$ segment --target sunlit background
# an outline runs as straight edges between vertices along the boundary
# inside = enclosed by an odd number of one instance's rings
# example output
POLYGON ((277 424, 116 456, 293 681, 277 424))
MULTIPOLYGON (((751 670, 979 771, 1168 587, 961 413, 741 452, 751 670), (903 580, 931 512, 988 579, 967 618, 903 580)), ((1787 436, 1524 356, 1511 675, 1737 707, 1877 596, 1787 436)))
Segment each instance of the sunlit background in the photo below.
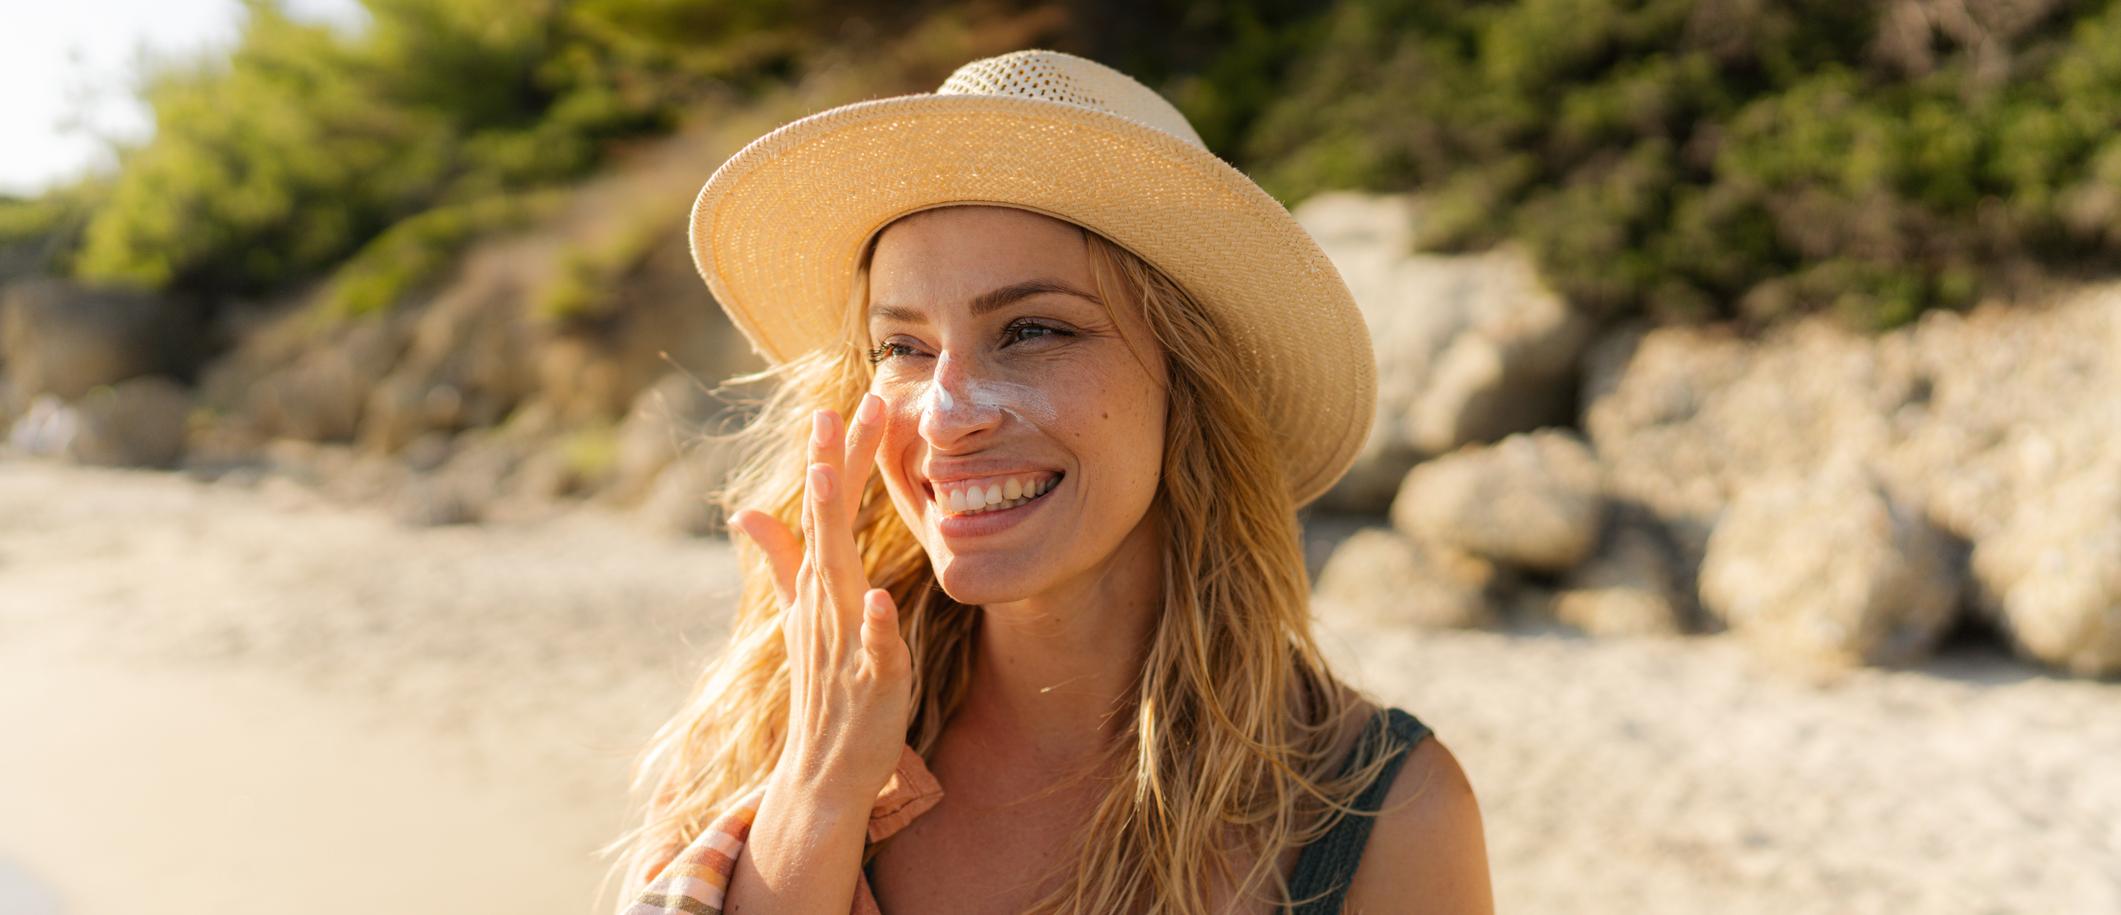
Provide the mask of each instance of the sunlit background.
POLYGON ((81 1, 10 5, 0 24, 0 634, 0 915, 610 911, 601 846, 626 826, 632 758, 720 645, 735 568, 710 494, 734 458, 712 434, 744 422, 744 396, 714 386, 758 365, 692 270, 683 217, 706 175, 746 142, 793 118, 855 100, 930 90, 962 62, 1028 46, 1109 62, 1178 104, 1209 145, 1290 207, 1354 289, 1376 344, 1381 388, 1373 436, 1345 480, 1302 515, 1322 638, 1348 678, 1427 721, 1461 759, 1481 799, 1499 908, 1507 912, 2121 913, 2121 143, 2121 2, 1651 0, 969 3, 682 0, 81 1))

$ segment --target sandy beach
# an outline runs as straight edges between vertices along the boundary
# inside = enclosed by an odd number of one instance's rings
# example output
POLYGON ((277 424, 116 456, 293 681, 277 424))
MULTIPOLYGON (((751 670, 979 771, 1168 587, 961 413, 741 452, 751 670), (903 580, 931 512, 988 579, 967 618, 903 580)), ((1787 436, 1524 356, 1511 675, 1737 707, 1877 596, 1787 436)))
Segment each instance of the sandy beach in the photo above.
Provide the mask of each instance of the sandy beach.
MULTIPOLYGON (((293 483, 207 484, 181 476, 0 459, 0 911, 12 915, 154 913, 596 912, 605 863, 593 851, 621 828, 631 754, 681 697, 699 660, 716 648, 734 572, 725 544, 671 539, 594 509, 483 526, 408 528, 378 511, 332 505, 293 483)), ((1762 665, 1728 638, 1592 640, 1553 630, 1429 633, 1328 626, 1324 638, 1353 680, 1429 722, 1463 762, 1481 797, 1499 906, 1503 912, 2113 913, 2121 907, 2121 685, 2059 678, 1979 643, 1956 643, 1918 670, 1866 670, 1829 683, 1805 682, 1762 665)))

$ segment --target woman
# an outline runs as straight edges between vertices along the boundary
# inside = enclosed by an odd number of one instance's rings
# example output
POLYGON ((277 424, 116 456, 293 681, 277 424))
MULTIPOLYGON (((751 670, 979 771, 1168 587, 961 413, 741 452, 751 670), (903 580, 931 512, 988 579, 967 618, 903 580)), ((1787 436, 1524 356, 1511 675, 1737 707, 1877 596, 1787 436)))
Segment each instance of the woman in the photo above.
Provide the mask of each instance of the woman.
POLYGON ((693 247, 703 276, 780 384, 748 432, 759 446, 724 494, 748 572, 731 646, 644 756, 637 784, 653 790, 623 891, 626 912, 1277 912, 1487 912, 1491 908, 1478 806, 1456 761, 1410 714, 1378 709, 1331 676, 1311 637, 1296 510, 1343 474, 1367 431, 1376 390, 1369 340, 1344 284, 1287 211, 1207 150, 1176 110, 1130 78, 1078 57, 1033 50, 967 64, 936 93, 855 104, 791 123, 746 148, 711 177, 694 210, 693 247))

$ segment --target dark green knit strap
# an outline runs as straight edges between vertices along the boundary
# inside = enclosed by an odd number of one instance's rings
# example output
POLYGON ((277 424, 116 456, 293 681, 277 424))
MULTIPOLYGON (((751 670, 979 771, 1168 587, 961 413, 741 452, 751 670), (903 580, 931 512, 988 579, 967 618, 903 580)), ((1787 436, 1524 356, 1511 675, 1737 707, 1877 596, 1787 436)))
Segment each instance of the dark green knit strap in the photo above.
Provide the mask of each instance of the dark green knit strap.
MULTIPOLYGON (((1338 915, 1375 822, 1375 816, 1342 816, 1331 829, 1302 850, 1290 881, 1293 915, 1338 915)), ((1391 754, 1375 778, 1354 801, 1354 808, 1367 814, 1380 809, 1400 766, 1412 750, 1431 731, 1415 717, 1396 707, 1385 709, 1367 725, 1340 773, 1344 776, 1371 763, 1380 753, 1391 754)))

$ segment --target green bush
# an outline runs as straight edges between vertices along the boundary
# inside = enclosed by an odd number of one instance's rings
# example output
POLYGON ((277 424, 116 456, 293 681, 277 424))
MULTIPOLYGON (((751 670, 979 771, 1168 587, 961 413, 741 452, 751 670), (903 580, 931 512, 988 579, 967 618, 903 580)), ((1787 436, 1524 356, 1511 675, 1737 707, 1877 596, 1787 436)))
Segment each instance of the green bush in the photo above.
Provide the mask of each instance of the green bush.
MULTIPOLYGON (((1421 243, 1445 251, 1520 241, 1569 298, 1596 314, 1765 319, 1829 309, 1865 325, 1890 326, 1929 308, 1958 306, 2036 269, 2109 270, 2121 257, 2121 1, 1967 0, 1936 16, 1931 3, 1713 0, 1260 0, 1044 5, 1002 0, 978 8, 1062 10, 1037 43, 1104 59, 1177 101, 1208 143, 1289 202, 1337 186, 1424 192, 1421 243)), ((525 218, 520 200, 594 170, 613 139, 668 129, 709 95, 724 112, 775 113, 763 92, 831 55, 859 58, 941 5, 829 0, 366 0, 371 27, 349 34, 288 18, 274 0, 247 0, 248 20, 227 59, 165 67, 143 84, 157 127, 147 143, 121 152, 119 172, 33 201, 0 203, 0 267, 55 263, 87 280, 169 289, 202 306, 327 278, 328 311, 351 315, 388 307, 444 269, 469 240, 525 218)), ((578 255, 539 309, 552 317, 587 316, 644 245, 627 237, 578 255)))
POLYGON ((672 234, 684 222, 656 208, 648 208, 657 218, 637 218, 622 231, 599 243, 574 247, 569 250, 553 283, 541 292, 533 305, 532 314, 543 320, 561 323, 587 321, 606 316, 617 305, 613 296, 619 284, 642 264, 657 243, 672 234))
POLYGON ((1965 305, 2021 264, 2109 268, 2121 251, 2121 144, 2111 137, 2121 105, 2121 4, 1965 2, 1967 28, 1938 17, 1887 33, 1880 23, 1896 6, 1806 0, 1769 4, 1698 0, 1518 0, 1507 2, 1343 0, 1297 66, 1283 97, 1263 110, 1241 146, 1242 159, 1285 201, 1328 187, 1423 190, 1431 201, 1420 228, 1425 245, 1450 250, 1521 240, 1570 299, 1602 315, 1645 312, 1664 319, 1729 315, 1765 321, 1795 311, 1832 310, 1861 325, 1893 326, 1928 308, 1965 305))
POLYGON ((331 273, 320 303, 320 314, 329 319, 353 318, 386 310, 438 277, 470 243, 481 237, 523 225, 552 206, 557 198, 550 192, 534 194, 499 195, 464 204, 438 207, 400 221, 367 243, 331 273))

